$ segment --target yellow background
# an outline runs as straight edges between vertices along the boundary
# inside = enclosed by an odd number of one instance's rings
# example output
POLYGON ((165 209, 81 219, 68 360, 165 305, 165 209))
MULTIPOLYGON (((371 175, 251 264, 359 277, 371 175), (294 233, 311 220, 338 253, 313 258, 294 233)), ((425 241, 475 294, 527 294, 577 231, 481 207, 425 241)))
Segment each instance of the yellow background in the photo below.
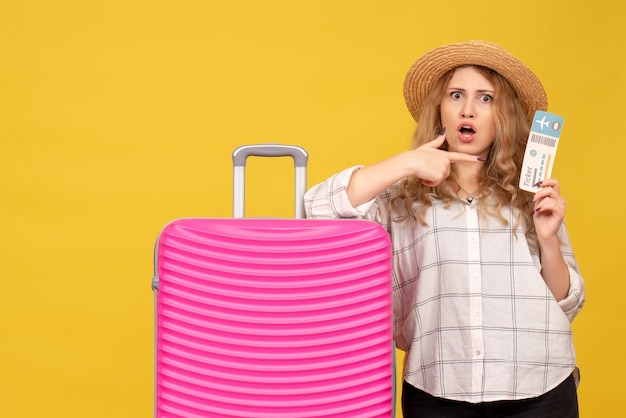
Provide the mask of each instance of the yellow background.
MULTIPOLYGON (((116 0, 101 1, 57 0, 2 0, 0 11, 0 214, 0 267, 0 415, 7 417, 148 417, 153 415, 153 295, 151 289, 153 244, 161 227, 174 218, 194 216, 231 216, 231 151, 241 143, 278 142, 301 145, 310 152, 309 187, 348 165, 373 162, 407 148, 414 125, 402 99, 402 80, 409 65, 423 52, 442 43, 484 38, 504 45, 533 68, 549 92, 550 110, 566 117, 554 173, 561 181, 568 204, 567 221, 587 286, 588 303, 573 325, 583 380, 579 392, 582 417, 618 417, 623 390, 625 329, 623 325, 624 275, 624 124, 626 88, 624 6, 620 0, 594 2, 568 0, 515 2, 327 0, 306 1, 116 0)), ((248 216, 291 216, 291 163, 286 158, 272 161, 251 160, 248 169, 248 216)))

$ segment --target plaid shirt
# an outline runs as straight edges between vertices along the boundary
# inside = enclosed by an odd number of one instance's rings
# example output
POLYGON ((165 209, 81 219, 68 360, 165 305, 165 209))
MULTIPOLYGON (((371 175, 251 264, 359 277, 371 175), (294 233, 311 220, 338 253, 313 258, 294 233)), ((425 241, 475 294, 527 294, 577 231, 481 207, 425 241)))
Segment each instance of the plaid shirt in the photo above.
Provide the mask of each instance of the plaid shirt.
POLYGON ((390 233, 393 249, 393 280, 394 338, 398 347, 405 351, 404 379, 410 384, 435 396, 474 403, 491 401, 523 399, 538 396, 554 388, 577 369, 570 323, 584 304, 584 284, 575 260, 565 226, 561 227, 562 252, 570 272, 570 287, 568 296, 559 302, 555 300, 540 274, 541 266, 538 254, 531 251, 523 233, 523 226, 513 230, 515 219, 509 208, 503 208, 502 215, 509 220, 508 226, 493 217, 479 217, 475 202, 471 205, 458 201, 447 208, 437 199, 432 200, 433 206, 426 211, 426 226, 409 219, 402 222, 392 222, 405 214, 402 202, 393 214, 390 209, 389 200, 398 192, 395 185, 373 200, 357 207, 352 207, 344 190, 356 166, 337 174, 310 189, 305 196, 305 207, 308 218, 359 218, 372 220, 382 225, 390 233))

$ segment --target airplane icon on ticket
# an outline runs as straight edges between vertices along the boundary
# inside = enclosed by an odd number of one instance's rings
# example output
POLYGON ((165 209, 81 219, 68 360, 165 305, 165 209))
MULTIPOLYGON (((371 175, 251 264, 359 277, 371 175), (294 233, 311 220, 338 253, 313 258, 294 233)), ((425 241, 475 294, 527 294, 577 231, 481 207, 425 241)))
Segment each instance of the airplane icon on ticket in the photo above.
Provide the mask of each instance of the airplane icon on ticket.
POLYGON ((545 114, 541 120, 535 120, 535 122, 537 122, 540 126, 540 128, 543 132, 544 127, 546 127, 549 125, 550 121, 548 120, 546 120, 546 116, 545 114))

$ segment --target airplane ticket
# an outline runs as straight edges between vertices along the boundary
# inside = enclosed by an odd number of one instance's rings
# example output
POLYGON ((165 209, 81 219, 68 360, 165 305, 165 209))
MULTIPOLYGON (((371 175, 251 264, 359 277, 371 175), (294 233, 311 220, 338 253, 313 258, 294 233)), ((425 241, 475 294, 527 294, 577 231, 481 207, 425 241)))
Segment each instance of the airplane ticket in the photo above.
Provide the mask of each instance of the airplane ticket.
POLYGON ((558 115, 540 110, 537 110, 534 116, 526 147, 521 171, 519 187, 522 189, 533 193, 539 190, 537 183, 547 178, 550 178, 563 125, 563 117, 558 115))

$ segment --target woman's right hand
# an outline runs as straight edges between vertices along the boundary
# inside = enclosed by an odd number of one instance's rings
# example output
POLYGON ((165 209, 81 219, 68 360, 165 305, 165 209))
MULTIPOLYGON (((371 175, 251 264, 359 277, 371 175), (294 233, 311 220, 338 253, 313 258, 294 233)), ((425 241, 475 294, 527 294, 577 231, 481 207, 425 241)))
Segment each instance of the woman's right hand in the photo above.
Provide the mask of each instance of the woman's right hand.
POLYGON ((445 142, 445 129, 439 136, 431 141, 413 150, 403 152, 383 161, 361 168, 354 172, 346 189, 351 204, 355 207, 370 200, 398 181, 409 176, 413 176, 421 179, 424 185, 432 187, 437 185, 450 175, 450 167, 452 163, 465 162, 476 162, 485 161, 476 156, 455 152, 449 152, 438 148, 445 142))
POLYGON ((445 128, 440 135, 431 141, 422 145, 414 150, 408 152, 411 175, 421 179, 424 186, 435 187, 450 175, 451 167, 451 163, 464 162, 481 162, 485 160, 481 157, 473 155, 455 152, 451 152, 439 149, 445 141, 445 128))

